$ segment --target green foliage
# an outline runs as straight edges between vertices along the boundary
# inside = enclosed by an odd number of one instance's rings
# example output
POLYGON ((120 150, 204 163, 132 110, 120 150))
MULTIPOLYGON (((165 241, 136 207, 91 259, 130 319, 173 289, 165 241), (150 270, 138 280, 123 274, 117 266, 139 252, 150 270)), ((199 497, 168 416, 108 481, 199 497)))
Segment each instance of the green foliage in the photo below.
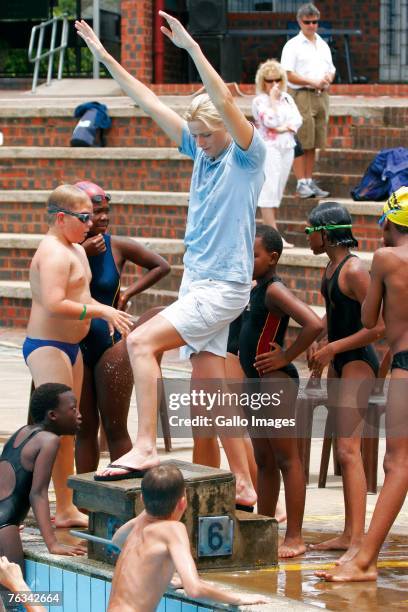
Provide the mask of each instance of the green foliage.
POLYGON ((59 16, 65 13, 66 13, 70 16, 76 16, 76 0, 59 0, 58 2, 58 6, 54 7, 54 16, 59 16))

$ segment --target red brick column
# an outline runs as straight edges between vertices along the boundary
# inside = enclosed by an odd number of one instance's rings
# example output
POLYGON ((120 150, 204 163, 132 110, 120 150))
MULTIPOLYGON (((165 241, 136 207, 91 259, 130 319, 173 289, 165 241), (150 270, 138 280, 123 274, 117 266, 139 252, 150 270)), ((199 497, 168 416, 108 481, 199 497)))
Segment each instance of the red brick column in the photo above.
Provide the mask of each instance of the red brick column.
POLYGON ((121 0, 121 63, 129 72, 141 80, 148 83, 152 83, 153 31, 153 18, 154 0, 121 0))

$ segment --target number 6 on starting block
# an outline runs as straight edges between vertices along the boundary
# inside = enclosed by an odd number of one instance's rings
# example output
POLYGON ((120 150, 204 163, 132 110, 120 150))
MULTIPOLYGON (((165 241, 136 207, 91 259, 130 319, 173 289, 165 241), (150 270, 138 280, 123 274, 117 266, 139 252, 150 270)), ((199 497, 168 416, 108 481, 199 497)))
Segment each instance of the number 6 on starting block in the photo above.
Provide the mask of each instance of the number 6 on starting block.
POLYGON ((198 557, 213 556, 221 556, 232 555, 233 545, 234 523, 232 519, 228 516, 209 516, 198 518, 198 557))

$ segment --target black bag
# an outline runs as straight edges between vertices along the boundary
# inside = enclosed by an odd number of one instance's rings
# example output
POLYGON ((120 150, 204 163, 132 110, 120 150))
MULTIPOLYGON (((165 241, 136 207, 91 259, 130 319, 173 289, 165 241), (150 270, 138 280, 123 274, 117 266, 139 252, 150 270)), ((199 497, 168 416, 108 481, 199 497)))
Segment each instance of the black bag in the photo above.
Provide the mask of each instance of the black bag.
POLYGON ((78 106, 74 112, 74 117, 81 117, 74 130, 71 139, 71 146, 78 147, 82 147, 105 146, 104 130, 111 126, 111 119, 109 116, 107 106, 98 102, 89 102, 78 106), (99 144, 98 142, 99 135, 99 144))
POLYGON ((296 158, 301 156, 304 155, 304 150, 296 134, 294 136, 295 139, 294 156, 296 158))

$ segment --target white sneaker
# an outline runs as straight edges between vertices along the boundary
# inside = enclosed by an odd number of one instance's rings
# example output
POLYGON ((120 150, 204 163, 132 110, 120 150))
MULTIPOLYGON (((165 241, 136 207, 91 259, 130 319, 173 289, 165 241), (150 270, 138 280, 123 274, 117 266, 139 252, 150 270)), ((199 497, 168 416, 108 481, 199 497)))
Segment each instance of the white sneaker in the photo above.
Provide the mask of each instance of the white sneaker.
POLYGON ((300 198, 308 198, 315 197, 315 193, 313 189, 312 189, 310 185, 302 181, 303 182, 298 182, 296 190, 297 193, 300 198))
POLYGON ((321 198, 325 198, 329 196, 330 192, 320 189, 314 180, 313 179, 308 183, 308 187, 313 191, 314 196, 321 198))

